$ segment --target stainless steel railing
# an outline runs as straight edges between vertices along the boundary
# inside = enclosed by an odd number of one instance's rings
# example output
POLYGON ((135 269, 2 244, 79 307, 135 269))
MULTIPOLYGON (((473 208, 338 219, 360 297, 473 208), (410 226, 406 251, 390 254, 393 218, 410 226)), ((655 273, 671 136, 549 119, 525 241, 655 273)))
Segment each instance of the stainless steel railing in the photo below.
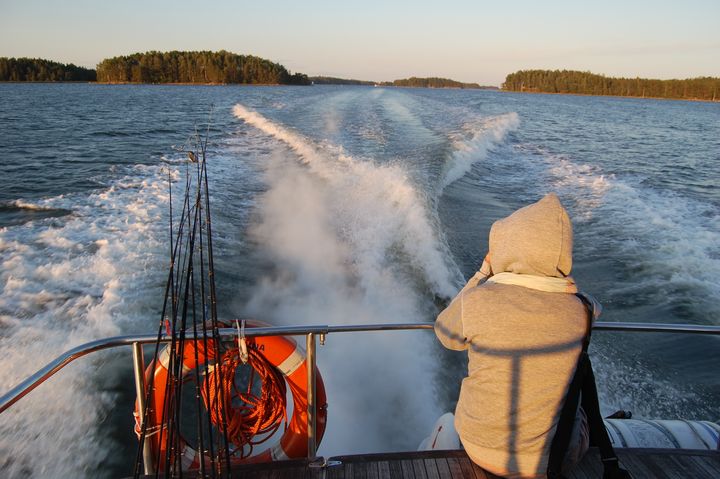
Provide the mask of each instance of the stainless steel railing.
MULTIPOLYGON (((403 330, 432 330, 434 322, 427 323, 407 323, 330 326, 326 325, 279 327, 258 327, 245 330, 245 337, 264 336, 306 336, 306 361, 308 373, 308 457, 315 458, 317 450, 315 388, 316 341, 318 337, 323 345, 327 335, 333 333, 392 331, 403 330)), ((62 354, 0 397, 0 413, 5 411, 49 378, 73 361, 91 353, 122 346, 131 346, 133 353, 133 367, 138 398, 144 398, 144 373, 143 344, 154 344, 157 340, 156 334, 118 336, 97 340, 80 345, 62 354)), ((676 324, 617 322, 596 322, 593 326, 594 330, 609 331, 648 332, 715 335, 720 335, 720 326, 676 324)), ((232 328, 221 328, 218 335, 222 338, 237 337, 237 330, 232 328)), ((145 459, 146 473, 154 472, 148 455, 145 459)), ((172 341, 171 336, 161 336, 160 341, 164 343, 172 341)), ((191 341, 195 337, 190 334, 185 337, 191 341)))

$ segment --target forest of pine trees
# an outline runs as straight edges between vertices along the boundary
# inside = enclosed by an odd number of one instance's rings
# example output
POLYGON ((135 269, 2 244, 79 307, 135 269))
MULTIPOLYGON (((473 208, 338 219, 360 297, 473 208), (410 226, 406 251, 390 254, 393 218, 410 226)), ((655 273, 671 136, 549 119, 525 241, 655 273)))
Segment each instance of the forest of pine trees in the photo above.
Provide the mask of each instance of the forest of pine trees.
POLYGON ((392 86, 405 87, 443 88, 471 88, 478 89, 483 87, 476 83, 464 83, 449 79, 432 77, 427 78, 409 77, 411 78, 395 80, 391 82, 384 83, 384 85, 392 86))
POLYGON ((23 82, 50 82, 73 81, 96 81, 96 74, 95 70, 79 67, 73 64, 64 64, 42 59, 20 58, 10 58, 2 57, 0 60, 0 81, 23 82))
MULTIPOLYGON (((312 80, 318 84, 374 84, 371 82, 324 77, 309 78, 304 74, 291 74, 284 66, 256 56, 235 54, 223 50, 216 52, 205 51, 185 52, 181 51, 161 52, 153 51, 105 59, 96 66, 98 71, 42 59, 18 58, 0 58, 0 81, 34 82, 95 81, 110 83, 190 83, 213 84, 279 84, 310 85, 312 80)), ((501 88, 510 91, 601 95, 720 101, 720 78, 704 77, 680 80, 664 80, 633 78, 616 78, 585 72, 566 70, 522 70, 508 75, 501 88)), ((436 88, 493 88, 436 77, 425 78, 411 77, 381 84, 385 86, 436 88)))
POLYGON ((704 77, 680 80, 662 80, 633 78, 613 78, 586 72, 562 70, 523 70, 508 75, 503 85, 503 90, 514 91, 602 95, 701 100, 708 100, 715 101, 720 100, 720 78, 704 77))
POLYGON ((310 83, 306 75, 297 73, 292 75, 284 66, 256 56, 234 54, 223 50, 218 52, 203 51, 199 52, 184 52, 180 51, 162 52, 154 51, 106 59, 97 65, 97 78, 99 82, 116 83, 202 83, 225 84, 287 84, 306 85, 310 83))
POLYGON ((375 82, 371 81, 358 80, 354 79, 346 79, 334 77, 322 76, 314 76, 308 78, 313 84, 320 85, 360 85, 371 86, 375 84, 375 82))

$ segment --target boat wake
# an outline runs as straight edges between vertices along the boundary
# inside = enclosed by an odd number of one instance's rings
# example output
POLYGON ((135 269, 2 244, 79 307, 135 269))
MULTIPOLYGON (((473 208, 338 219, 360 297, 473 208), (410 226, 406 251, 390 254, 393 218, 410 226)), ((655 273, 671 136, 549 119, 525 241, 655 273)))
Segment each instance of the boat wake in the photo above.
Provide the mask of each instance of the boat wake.
POLYGON ((471 169, 474 164, 487 158, 488 152, 504 142, 508 134, 518 128, 520 124, 519 116, 515 113, 508 113, 468 123, 465 127, 464 135, 457 135, 453 143, 454 151, 441 184, 441 190, 466 175, 471 169))
MULTIPOLYGON (((437 236, 424 199, 398 165, 381 165, 345 154, 343 149, 325 142, 319 143, 278 124, 241 105, 233 107, 235 116, 277 141, 275 154, 264 166, 268 189, 259 202, 259 219, 251 233, 275 263, 275 273, 262 279, 246 309, 257 317, 284 324, 345 324, 411 322, 431 318, 435 307, 425 298, 435 296, 450 297, 455 293, 460 278, 437 236)), ((413 449, 439 413, 432 384, 434 342, 428 333, 414 332, 365 336, 351 341, 339 334, 328 338, 328 345, 320 350, 319 366, 326 380, 330 402, 328 429, 320 454, 413 449), (414 342, 414 348, 403 347, 404 342, 414 342)))
POLYGON ((32 221, 48 218, 57 218, 72 214, 71 210, 60 208, 52 208, 44 207, 18 200, 8 203, 0 203, 0 228, 5 227, 19 225, 32 221))
POLYGON ((720 315, 720 308, 714 299, 720 295, 720 251, 716 239, 720 233, 720 215, 714 206, 671 191, 661 191, 645 186, 642 181, 606 174, 597 166, 580 164, 568 158, 541 152, 545 177, 554 190, 573 201, 573 218, 585 225, 577 230, 583 243, 594 245, 599 250, 624 263, 624 270, 634 272, 606 289, 611 294, 627 298, 640 297, 655 307, 672 309, 680 322, 687 320, 686 316, 700 316, 712 320, 720 315), (678 298, 686 298, 689 294, 695 297, 693 304, 678 302, 678 298))
MULTIPOLYGON (((22 207, 38 211, 72 211, 73 215, 40 217, 19 227, 0 229, 0 282, 4 285, 0 299, 0 354, 6 367, 0 368, 0 382, 4 391, 17 384, 60 354, 82 343, 132 330, 146 330, 148 314, 157 309, 157 298, 161 293, 164 247, 160 241, 168 186, 156 167, 137 166, 107 189, 87 196, 57 196, 22 207)), ((95 361, 81 361, 62 372, 3 414, 0 424, 0 469, 5 477, 76 477, 79 471, 93 471, 92 476, 120 459, 111 454, 118 449, 105 426, 114 427, 106 421, 117 406, 119 376, 127 373, 127 360, 109 361, 110 353, 104 353, 95 361)))

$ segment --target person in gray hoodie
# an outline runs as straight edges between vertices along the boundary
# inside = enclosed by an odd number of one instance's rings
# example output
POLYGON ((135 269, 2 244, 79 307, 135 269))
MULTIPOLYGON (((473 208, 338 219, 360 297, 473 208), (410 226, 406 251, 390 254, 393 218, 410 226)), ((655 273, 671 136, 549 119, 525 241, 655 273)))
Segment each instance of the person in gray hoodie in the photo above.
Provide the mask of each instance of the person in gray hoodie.
MULTIPOLYGON (((455 414, 455 426, 465 450, 474 462, 489 472, 508 478, 546 478, 550 449, 566 394, 577 365, 587 325, 587 309, 576 295, 577 289, 570 275, 572 264, 572 229, 569 217, 556 195, 552 193, 492 225, 489 238, 489 252, 481 268, 437 318, 434 331, 442 344, 449 349, 468 351, 468 376, 463 380, 455 414)), ((568 470, 580 459, 588 447, 588 431, 584 413, 579 409, 563 469, 568 470)))

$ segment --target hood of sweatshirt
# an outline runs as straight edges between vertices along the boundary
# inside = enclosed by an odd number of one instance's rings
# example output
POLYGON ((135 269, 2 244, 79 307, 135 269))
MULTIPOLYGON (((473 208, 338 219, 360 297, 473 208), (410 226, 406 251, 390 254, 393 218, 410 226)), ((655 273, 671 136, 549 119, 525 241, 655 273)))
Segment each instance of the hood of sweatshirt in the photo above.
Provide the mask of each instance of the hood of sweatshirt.
POLYGON ((491 228, 489 240, 489 261, 493 274, 506 272, 539 276, 564 278, 570 274, 572 266, 572 249, 573 243, 572 226, 568 215, 555 193, 550 193, 539 201, 518 210, 506 218, 496 221, 491 228))

